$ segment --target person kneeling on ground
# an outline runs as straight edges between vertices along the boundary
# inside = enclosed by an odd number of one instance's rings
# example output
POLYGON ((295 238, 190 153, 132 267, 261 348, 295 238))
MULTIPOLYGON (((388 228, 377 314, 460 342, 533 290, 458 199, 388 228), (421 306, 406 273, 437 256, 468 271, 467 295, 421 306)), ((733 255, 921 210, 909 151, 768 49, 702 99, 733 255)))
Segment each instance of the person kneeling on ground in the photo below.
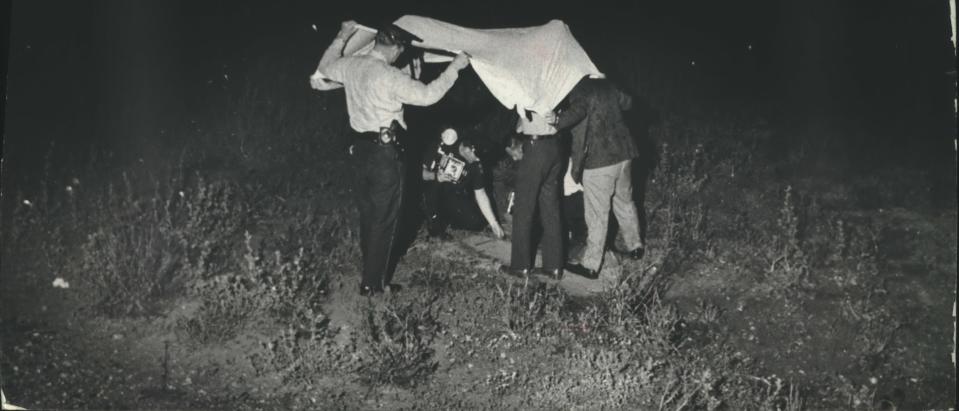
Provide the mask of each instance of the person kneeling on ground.
POLYGON ((459 138, 457 131, 451 127, 446 127, 441 134, 441 140, 434 150, 430 151, 422 171, 425 208, 428 220, 428 233, 431 238, 448 239, 447 226, 474 231, 482 231, 488 224, 496 238, 505 238, 505 233, 497 220, 485 188, 485 174, 481 163, 476 153, 476 145, 471 141, 459 138))

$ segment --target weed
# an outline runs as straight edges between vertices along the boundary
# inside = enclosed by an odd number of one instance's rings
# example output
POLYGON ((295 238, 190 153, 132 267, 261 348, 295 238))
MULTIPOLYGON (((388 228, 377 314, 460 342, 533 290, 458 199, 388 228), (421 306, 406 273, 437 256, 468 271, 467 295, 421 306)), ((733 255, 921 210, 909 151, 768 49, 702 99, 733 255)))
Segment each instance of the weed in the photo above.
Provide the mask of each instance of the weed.
POLYGON ((792 383, 788 383, 782 379, 774 375, 770 377, 763 377, 747 376, 748 380, 758 384, 758 389, 754 391, 754 397, 758 409, 774 411, 799 411, 803 409, 803 402, 798 385, 792 383))
POLYGON ((136 315, 146 313, 151 302, 169 289, 175 274, 181 263, 182 250, 177 241, 161 228, 162 221, 157 220, 158 213, 152 213, 148 208, 152 204, 111 194, 106 200, 116 212, 111 221, 104 221, 100 228, 88 235, 82 247, 82 281, 88 286, 84 289, 92 296, 92 304, 104 313, 112 315, 136 315))
POLYGON ((310 386, 317 383, 318 379, 330 377, 334 373, 347 371, 351 366, 353 360, 349 354, 354 347, 344 347, 337 344, 333 339, 336 330, 330 329, 328 319, 320 313, 309 311, 302 313, 278 332, 274 338, 262 344, 261 350, 251 354, 249 358, 258 375, 276 375, 285 382, 302 386, 310 386))
POLYGON ((177 326, 193 340, 203 344, 225 342, 237 336, 248 324, 251 318, 265 309, 263 297, 255 292, 252 285, 241 277, 232 275, 226 275, 201 282, 196 288, 195 294, 201 299, 201 306, 193 317, 184 320, 177 326))
POLYGON ((498 316, 505 331, 515 338, 522 336, 538 341, 551 336, 556 336, 557 325, 563 323, 562 314, 566 299, 565 295, 557 289, 546 284, 528 280, 519 285, 510 281, 505 288, 498 285, 496 294, 499 302, 499 308, 498 316))
POLYGON ((176 192, 174 196, 174 205, 180 208, 169 212, 167 226, 186 253, 187 267, 183 280, 189 282, 206 279, 232 267, 221 265, 228 260, 232 238, 244 224, 247 213, 247 207, 236 184, 224 179, 208 180, 197 172, 192 188, 176 192))
POLYGON ((366 307, 361 331, 364 353, 359 370, 363 381, 369 385, 390 384, 407 387, 415 385, 430 376, 438 365, 432 358, 434 351, 431 346, 439 326, 434 312, 433 301, 411 301, 403 304, 391 299, 379 310, 371 304, 366 307))
POLYGON ((772 234, 771 249, 767 250, 766 256, 768 264, 766 271, 767 276, 778 289, 785 289, 798 286, 807 280, 810 266, 801 236, 800 228, 801 220, 793 195, 793 190, 791 186, 787 186, 785 190, 782 204, 780 208, 780 215, 777 221, 776 231, 772 234))
POLYGON ((185 331, 200 342, 220 342, 231 339, 241 331, 258 315, 279 320, 283 323, 298 330, 312 330, 320 314, 319 306, 327 293, 328 277, 318 270, 301 247, 292 256, 286 257, 278 250, 268 254, 254 244, 251 233, 245 235, 245 251, 239 273, 222 275, 210 281, 200 281, 194 289, 202 304, 197 315, 181 324, 185 331))

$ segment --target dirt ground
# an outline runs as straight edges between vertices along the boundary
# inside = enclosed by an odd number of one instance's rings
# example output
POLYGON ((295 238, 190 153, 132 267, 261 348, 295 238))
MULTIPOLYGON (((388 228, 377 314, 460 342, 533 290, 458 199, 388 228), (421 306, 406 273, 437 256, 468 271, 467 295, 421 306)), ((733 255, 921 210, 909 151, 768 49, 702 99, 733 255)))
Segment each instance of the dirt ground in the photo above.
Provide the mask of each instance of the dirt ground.
MULTIPOLYGON (((8 292, 16 286, 7 286, 4 294, 2 331, 4 391, 10 402, 35 409, 327 409, 338 406, 383 409, 430 406, 416 402, 421 391, 458 389, 462 392, 446 392, 449 405, 468 408, 496 404, 517 407, 523 402, 507 399, 489 400, 494 394, 474 388, 496 364, 454 362, 442 348, 452 340, 449 336, 435 341, 438 367, 431 381, 417 388, 373 387, 337 375, 316 379, 318 386, 287 385, 278 373, 259 375, 247 355, 261 348, 269 330, 253 328, 222 345, 197 345, 177 334, 175 323, 197 308, 195 300, 169 300, 162 315, 136 319, 112 320, 72 311, 81 306, 65 289, 49 287, 39 296, 8 292)), ((814 398, 846 395, 828 392, 843 389, 858 391, 874 386, 883 400, 902 409, 946 409, 956 396, 954 367, 950 360, 951 308, 954 290, 943 286, 953 277, 955 267, 931 265, 928 259, 941 246, 938 236, 955 239, 956 213, 929 217, 903 210, 883 211, 879 220, 897 228, 896 243, 884 244, 891 258, 884 269, 887 292, 869 298, 889 308, 889 320, 897 324, 875 356, 860 356, 857 326, 870 313, 858 313, 836 288, 822 287, 785 299, 758 290, 754 283, 729 281, 732 276, 723 261, 699 265, 674 280, 665 298, 689 313, 711 305, 723 319, 718 336, 750 358, 760 372, 800 383, 806 391, 808 408, 835 407, 835 403, 817 403, 814 398), (836 381, 846 381, 852 388, 838 386, 836 381)), ((455 241, 439 244, 420 239, 413 243, 398 270, 397 279, 415 289, 420 268, 449 260, 472 268, 470 273, 448 272, 449 277, 485 285, 505 283, 495 269, 508 255, 508 242, 481 235, 457 232, 455 241)), ((338 344, 347 345, 362 319, 360 306, 370 303, 352 293, 352 282, 346 277, 333 287, 332 296, 324 305, 338 344)), ((574 298, 587 300, 616 285, 567 275, 555 284, 574 298)), ((613 256, 612 266, 622 266, 613 256)))

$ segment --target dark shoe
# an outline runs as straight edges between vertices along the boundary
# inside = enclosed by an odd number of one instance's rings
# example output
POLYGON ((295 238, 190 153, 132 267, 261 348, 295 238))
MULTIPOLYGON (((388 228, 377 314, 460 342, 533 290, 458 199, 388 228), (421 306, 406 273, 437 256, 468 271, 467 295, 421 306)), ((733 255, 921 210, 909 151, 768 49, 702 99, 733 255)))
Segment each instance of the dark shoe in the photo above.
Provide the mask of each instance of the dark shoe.
POLYGON ((624 251, 617 248, 610 249, 616 254, 622 258, 626 258, 635 260, 639 260, 643 258, 645 254, 645 250, 644 247, 639 247, 631 251, 624 251))
POLYGON ((559 280, 562 278, 563 270, 561 269, 552 269, 548 270, 543 268, 538 268, 534 270, 535 274, 544 276, 551 279, 555 280, 559 280))
POLYGON ((384 292, 383 288, 378 287, 374 287, 364 286, 361 285, 359 291, 359 295, 366 297, 371 297, 384 292))
POLYGON ((634 260, 639 260, 643 258, 645 254, 645 250, 643 247, 639 247, 625 254, 629 257, 634 260))
POLYGON ((598 271, 592 270, 585 267, 580 264, 567 264, 565 268, 568 271, 586 278, 589 279, 598 279, 599 275, 598 271))
POLYGON ((398 284, 392 284, 392 283, 385 286, 385 291, 392 294, 397 293, 402 291, 404 287, 402 285, 398 284))
POLYGON ((507 265, 500 265, 499 270, 500 272, 511 276, 516 277, 524 278, 529 276, 533 271, 529 269, 514 269, 507 265))

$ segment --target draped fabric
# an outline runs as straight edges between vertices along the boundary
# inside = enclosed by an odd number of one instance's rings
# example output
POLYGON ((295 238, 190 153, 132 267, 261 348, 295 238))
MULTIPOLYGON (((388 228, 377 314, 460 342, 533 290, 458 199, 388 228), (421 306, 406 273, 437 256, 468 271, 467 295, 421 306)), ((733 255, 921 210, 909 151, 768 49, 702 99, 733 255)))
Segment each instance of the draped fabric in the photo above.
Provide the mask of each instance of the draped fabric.
POLYGON ((471 56, 471 66, 496 99, 506 107, 543 113, 553 109, 584 76, 603 77, 601 73, 574 37, 565 23, 555 19, 542 26, 522 28, 490 29, 475 29, 463 27, 426 17, 408 15, 400 18, 394 24, 422 39, 413 44, 428 50, 425 57, 426 62, 450 61, 452 57, 447 54, 430 52, 431 49, 456 53, 465 52, 471 56))
MULTIPOLYGON (((463 27, 426 17, 406 15, 393 23, 423 40, 413 42, 414 46, 426 49, 424 60, 429 63, 452 61, 452 53, 467 52, 470 56, 471 66, 495 98, 506 107, 522 113, 527 110, 542 114, 554 108, 584 76, 604 77, 574 37, 565 23, 555 19, 542 26, 522 28, 490 29, 475 29, 463 27)), ((344 55, 365 54, 372 49, 375 30, 360 25, 358 30, 348 41, 344 50, 344 55)))

